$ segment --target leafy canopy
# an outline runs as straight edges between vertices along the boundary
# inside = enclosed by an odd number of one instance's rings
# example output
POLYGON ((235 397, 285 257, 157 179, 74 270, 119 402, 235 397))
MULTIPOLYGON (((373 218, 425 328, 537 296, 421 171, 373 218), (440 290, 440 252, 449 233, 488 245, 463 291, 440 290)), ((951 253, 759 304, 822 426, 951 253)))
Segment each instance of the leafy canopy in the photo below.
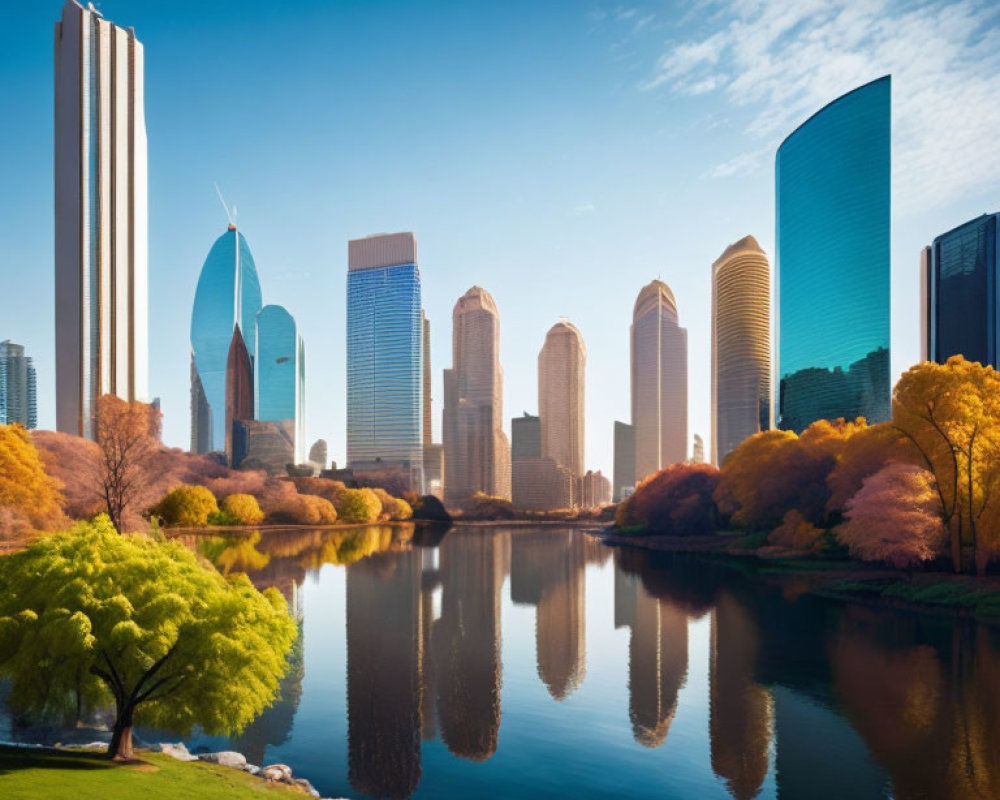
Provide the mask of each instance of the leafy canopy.
POLYGON ((208 522, 209 516, 218 513, 219 509, 215 496, 208 488, 201 486, 179 486, 168 492, 161 501, 151 509, 152 513, 162 517, 167 525, 190 527, 204 527, 208 522))
POLYGON ((49 521, 59 518, 62 499, 57 483, 46 474, 41 459, 26 430, 19 425, 0 425, 0 509, 8 509, 26 517, 34 527, 43 528, 49 521))

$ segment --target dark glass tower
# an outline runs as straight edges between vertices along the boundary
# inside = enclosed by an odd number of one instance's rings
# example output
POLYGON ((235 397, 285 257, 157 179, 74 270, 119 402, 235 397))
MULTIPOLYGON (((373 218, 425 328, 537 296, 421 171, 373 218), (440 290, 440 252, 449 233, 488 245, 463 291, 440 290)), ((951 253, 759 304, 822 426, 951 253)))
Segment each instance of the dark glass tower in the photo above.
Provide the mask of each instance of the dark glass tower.
POLYGON ((803 123, 779 147, 776 158, 776 301, 780 428, 800 431, 817 419, 864 416, 872 424, 890 417, 890 155, 891 79, 887 75, 838 98, 803 123))
POLYGON ((998 236, 1000 214, 990 214, 979 217, 935 238, 931 246, 926 279, 926 352, 929 360, 944 363, 950 356, 960 354, 968 360, 996 367, 1000 340, 1000 325, 998 321, 998 293, 997 268, 1000 255, 998 236))

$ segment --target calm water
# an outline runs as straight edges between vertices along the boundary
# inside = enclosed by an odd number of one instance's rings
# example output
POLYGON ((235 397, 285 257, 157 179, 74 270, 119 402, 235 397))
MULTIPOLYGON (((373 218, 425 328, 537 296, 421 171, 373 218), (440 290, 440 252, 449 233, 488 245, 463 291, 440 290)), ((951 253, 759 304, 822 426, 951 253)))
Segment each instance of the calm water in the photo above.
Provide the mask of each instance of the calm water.
POLYGON ((449 798, 851 798, 1000 798, 1000 643, 993 628, 828 603, 694 560, 605 547, 580 530, 454 528, 445 534, 377 527, 360 531, 272 533, 187 540, 225 570, 246 570, 260 587, 274 585, 285 594, 300 621, 302 637, 279 701, 241 736, 229 741, 194 736, 189 747, 239 749, 254 763, 287 762, 328 797, 449 798))

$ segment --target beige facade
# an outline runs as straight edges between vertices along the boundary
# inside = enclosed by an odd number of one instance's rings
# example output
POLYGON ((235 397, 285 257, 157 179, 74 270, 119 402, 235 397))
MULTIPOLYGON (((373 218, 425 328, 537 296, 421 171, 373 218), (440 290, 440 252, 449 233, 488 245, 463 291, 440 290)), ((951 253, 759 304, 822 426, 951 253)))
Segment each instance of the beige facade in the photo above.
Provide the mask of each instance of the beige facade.
POLYGON ((503 411, 502 404, 503 378, 499 360, 499 315, 494 299, 484 288, 474 286, 457 301, 453 313, 453 367, 444 371, 443 443, 445 452, 445 504, 451 508, 460 508, 477 492, 509 499, 511 495, 511 460, 509 443, 502 429, 503 411))
POLYGON ((569 470, 548 458, 515 459, 512 464, 513 477, 512 484, 512 501, 515 508, 533 511, 551 511, 571 508, 574 504, 574 480, 569 470))
POLYGON ((580 331, 570 322, 562 319, 549 330, 538 358, 538 377, 539 415, 541 422, 541 455, 568 469, 575 480, 584 474, 585 389, 586 348, 580 331))
POLYGON ((770 271, 766 255, 752 236, 747 236, 728 247, 712 266, 711 408, 712 413, 711 462, 720 466, 729 453, 749 436, 772 426, 770 339, 770 271))
POLYGON ((668 286, 661 281, 655 280, 642 289, 635 304, 631 329, 631 371, 632 417, 635 441, 635 479, 637 483, 666 466, 685 461, 687 457, 687 331, 680 326, 675 298, 668 286))
POLYGON ((127 400, 148 400, 147 199, 147 149, 144 118, 143 47, 131 29, 120 28, 74 0, 67 0, 55 29, 54 50, 55 105, 54 110, 56 421, 58 431, 92 438, 97 396, 113 393, 127 400))
POLYGON ((576 505, 582 508, 597 508, 611 503, 612 493, 611 481, 598 470, 588 472, 577 480, 577 489, 575 495, 576 505))

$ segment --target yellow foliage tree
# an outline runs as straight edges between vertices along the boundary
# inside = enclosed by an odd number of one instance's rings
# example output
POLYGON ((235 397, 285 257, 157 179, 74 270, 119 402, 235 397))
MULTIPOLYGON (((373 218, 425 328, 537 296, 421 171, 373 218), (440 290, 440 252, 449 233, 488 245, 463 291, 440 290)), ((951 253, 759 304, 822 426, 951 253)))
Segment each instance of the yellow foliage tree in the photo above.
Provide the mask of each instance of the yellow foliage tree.
POLYGON ((220 506, 220 511, 242 525, 256 525, 264 519, 264 514, 254 496, 249 494, 238 493, 229 495, 224 498, 220 506))
POLYGON ((0 518, 0 534, 5 533, 3 520, 9 516, 12 525, 16 519, 33 527, 43 529, 62 520, 61 509, 62 499, 57 482, 46 474, 38 453, 25 429, 19 425, 2 425, 0 429, 0 511, 8 512, 0 518))
POLYGON ((204 527, 207 523, 209 515, 219 512, 216 499, 210 490, 202 486, 185 486, 173 488, 157 505, 151 509, 151 513, 161 517, 167 525, 187 527, 204 527))

